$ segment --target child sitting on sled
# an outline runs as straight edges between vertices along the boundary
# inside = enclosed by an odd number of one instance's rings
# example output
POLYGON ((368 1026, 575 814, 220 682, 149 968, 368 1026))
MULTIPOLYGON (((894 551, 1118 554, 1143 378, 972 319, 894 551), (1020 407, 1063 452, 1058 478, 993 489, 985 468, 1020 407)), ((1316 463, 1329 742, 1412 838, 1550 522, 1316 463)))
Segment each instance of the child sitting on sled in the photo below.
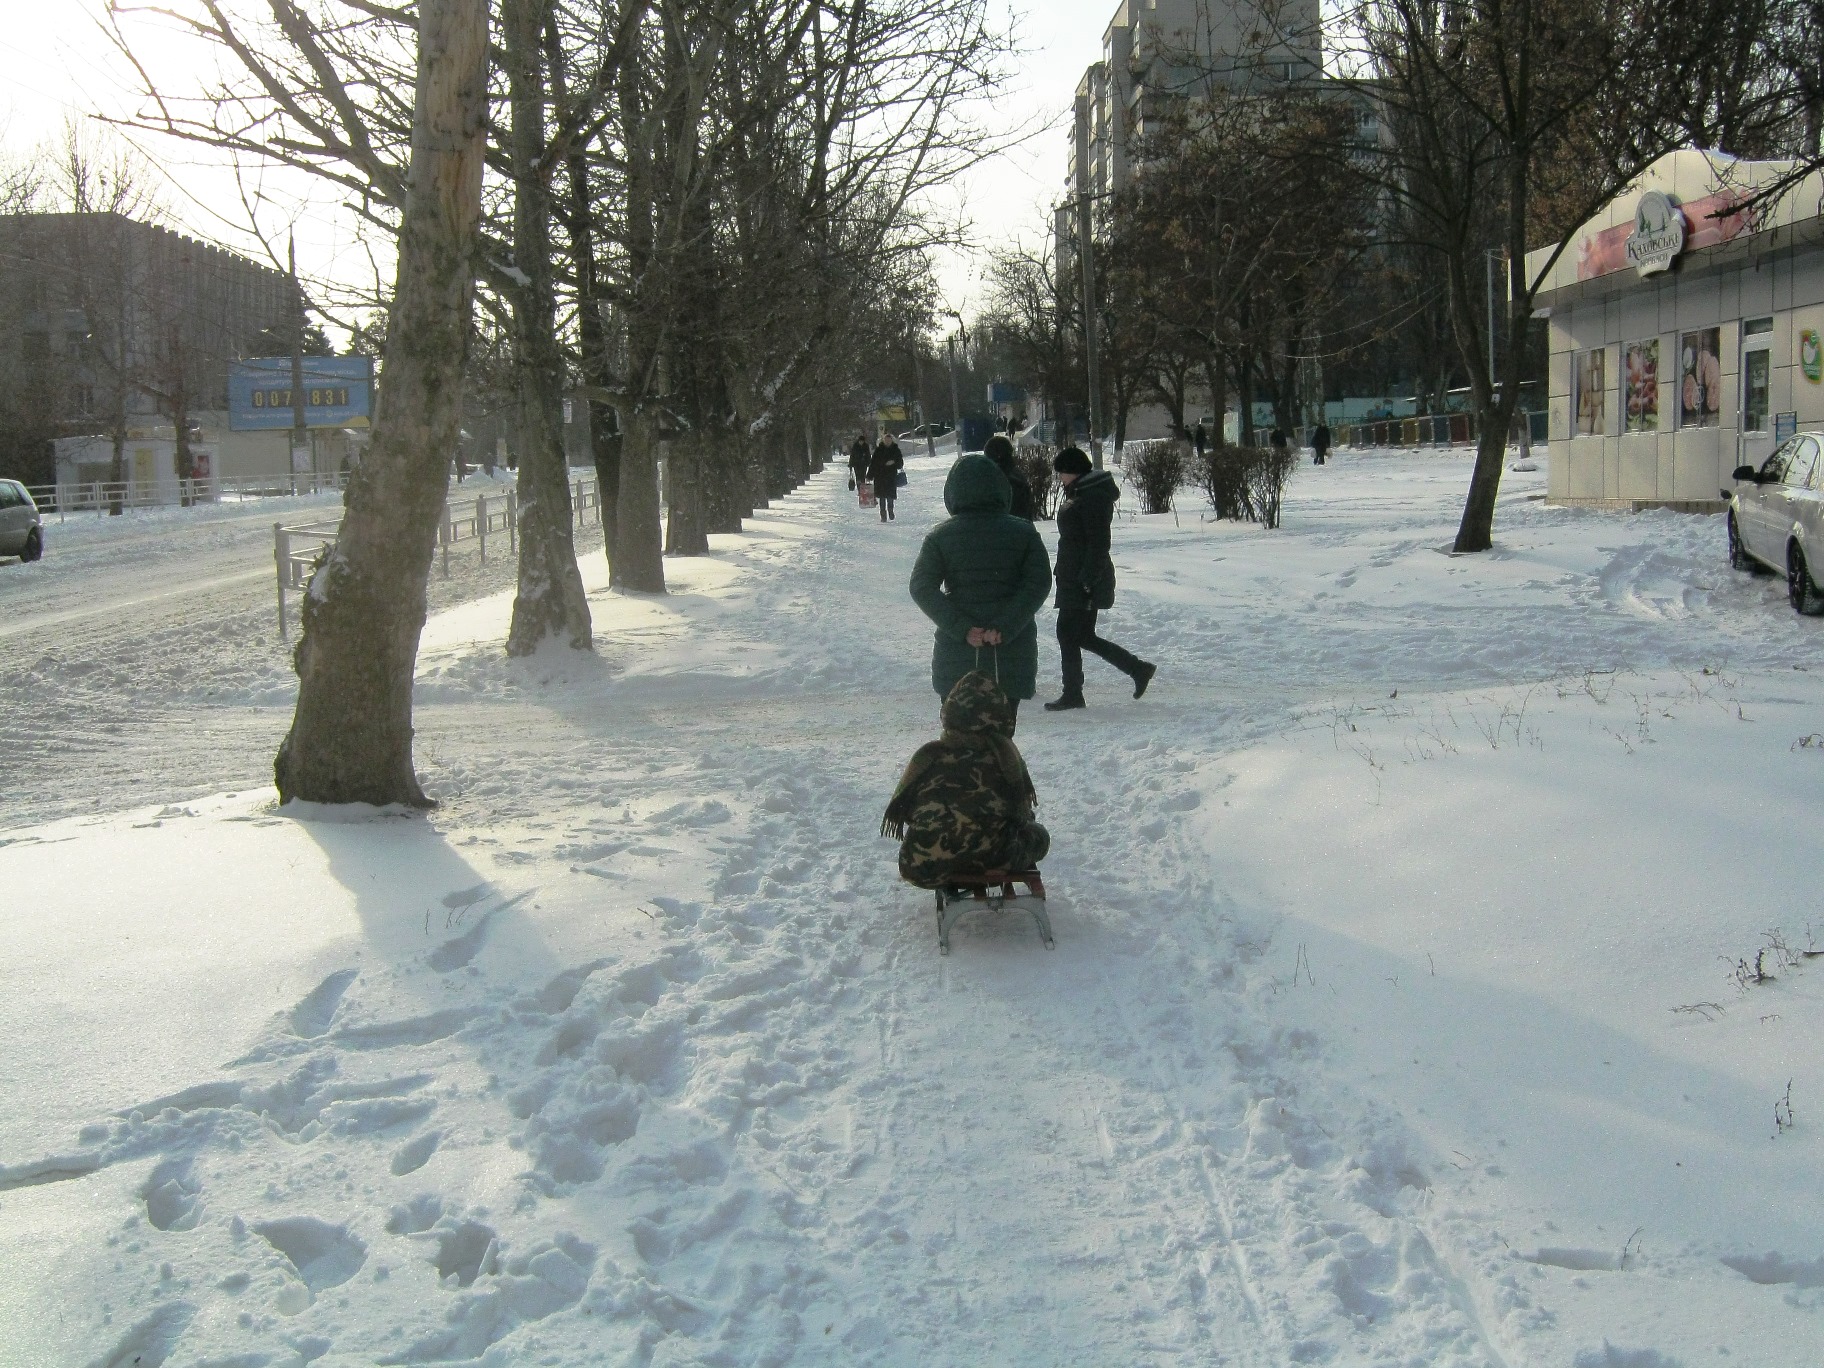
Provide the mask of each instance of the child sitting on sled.
POLYGON ((924 889, 942 889, 954 876, 995 871, 1021 872, 1031 868, 1049 852, 1049 834, 1033 817, 1037 799, 1025 762, 1012 741, 1015 710, 997 683, 982 672, 970 671, 957 682, 941 707, 942 737, 919 748, 907 766, 888 807, 881 828, 882 835, 900 839, 899 869, 904 880, 924 889))

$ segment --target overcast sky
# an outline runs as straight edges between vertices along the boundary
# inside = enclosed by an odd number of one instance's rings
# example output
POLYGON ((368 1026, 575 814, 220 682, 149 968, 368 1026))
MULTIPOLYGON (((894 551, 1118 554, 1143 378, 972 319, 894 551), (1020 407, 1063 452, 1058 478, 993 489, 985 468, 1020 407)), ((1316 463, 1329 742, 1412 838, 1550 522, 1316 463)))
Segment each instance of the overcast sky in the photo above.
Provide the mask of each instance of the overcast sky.
MULTIPOLYGON (((941 212, 956 214, 982 248, 1020 239, 1037 246, 1062 187, 1068 163, 1068 114, 1081 73, 1100 55, 1101 38, 1119 0, 990 0, 1002 21, 1013 24, 1020 48, 1011 85, 992 105, 991 124, 1007 133, 1036 127, 1037 134, 972 171, 940 203, 941 212)), ((104 0, 11 0, 7 21, 0 25, 0 133, 12 160, 60 134, 66 118, 129 112, 137 84, 98 26, 104 0)), ((259 244, 242 230, 241 187, 202 148, 149 145, 170 183, 162 197, 177 226, 258 257, 259 244)), ((365 282, 372 277, 371 259, 348 223, 326 199, 314 210, 299 210, 298 197, 312 190, 280 175, 266 179, 265 228, 281 250, 285 225, 296 219, 301 271, 310 276, 365 282)), ((937 266, 948 306, 968 312, 977 301, 982 251, 946 253, 937 266)), ((200 56, 169 45, 162 52, 164 69, 193 69, 200 56)))

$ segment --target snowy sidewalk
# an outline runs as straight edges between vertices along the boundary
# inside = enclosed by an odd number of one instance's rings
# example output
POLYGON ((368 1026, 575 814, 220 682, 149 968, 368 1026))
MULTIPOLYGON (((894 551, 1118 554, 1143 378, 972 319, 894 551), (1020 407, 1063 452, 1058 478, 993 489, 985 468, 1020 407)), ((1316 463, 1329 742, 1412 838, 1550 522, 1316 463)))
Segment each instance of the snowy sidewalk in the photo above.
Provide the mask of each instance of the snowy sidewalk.
POLYGON ((1511 477, 1492 557, 1445 556, 1468 460, 1350 456, 1294 480, 1281 533, 1199 522, 1195 509, 1116 525, 1120 596, 1108 633, 1165 666, 1141 705, 1092 661, 1088 713, 1022 716, 1020 740, 1042 795, 1057 952, 1042 951, 1028 919, 967 919, 940 961, 928 899, 898 883, 878 815, 905 755, 936 730, 926 627, 904 588, 945 464, 913 459, 897 525, 861 512, 834 469, 695 561, 668 561, 676 592, 662 600, 609 596, 587 557, 598 653, 504 659, 505 595, 434 618, 421 653, 420 709, 439 720, 420 757, 441 812, 347 822, 275 810, 265 789, 0 832, 1 1027, 13 1044, 0 1117, 0 1220, 14 1273, 0 1288, 1 1364, 1052 1364, 1813 1365, 1824 1356, 1824 1149, 1807 1111, 1823 1093, 1824 962, 1804 958, 1824 837, 1807 815, 1820 782, 1824 652, 1772 583, 1728 571, 1714 519, 1586 514, 1527 502, 1545 477, 1511 477), (1776 926, 1793 952, 1756 985, 1731 978, 1776 926), (1795 1127, 1773 1116, 1789 1078, 1795 1127))

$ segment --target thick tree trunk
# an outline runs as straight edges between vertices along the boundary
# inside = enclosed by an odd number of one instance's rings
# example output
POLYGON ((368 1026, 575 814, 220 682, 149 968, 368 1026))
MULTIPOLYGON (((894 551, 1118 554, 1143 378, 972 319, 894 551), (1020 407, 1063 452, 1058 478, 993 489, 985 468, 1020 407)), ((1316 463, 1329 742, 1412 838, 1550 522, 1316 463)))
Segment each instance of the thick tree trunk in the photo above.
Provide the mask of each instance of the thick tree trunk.
POLYGON ((518 586, 506 648, 514 657, 532 654, 548 639, 557 638, 575 650, 593 647, 590 614, 574 549, 568 464, 562 436, 563 361, 557 338, 550 237, 552 197, 543 160, 547 149, 542 45, 549 0, 502 0, 502 36, 509 83, 514 200, 513 229, 517 287, 513 294, 514 360, 522 454, 518 475, 518 586))
POLYGON ((624 417, 620 470, 618 551, 621 559, 620 589, 635 592, 662 593, 666 592, 657 465, 658 432, 656 416, 650 407, 632 405, 624 417))
POLYGON ((428 805, 412 764, 412 684, 416 650, 426 611, 425 590, 447 489, 449 455, 458 440, 481 194, 488 55, 488 0, 422 0, 409 186, 400 225, 395 283, 372 444, 346 495, 346 513, 336 542, 313 576, 302 609, 302 634, 294 658, 300 681, 294 722, 275 759, 275 777, 281 801, 428 805))
POLYGON ((176 472, 180 485, 180 506, 189 507, 194 502, 191 484, 194 474, 194 459, 189 436, 189 410, 187 390, 181 380, 173 394, 172 409, 173 413, 174 457, 176 472))
MULTIPOLYGON (((588 164, 580 145, 568 160, 570 187, 568 233, 577 281, 579 334, 582 371, 586 381, 598 391, 613 388, 606 327, 601 315, 588 164)), ((616 549, 619 485, 620 437, 616 412, 604 399, 591 397, 587 405, 592 462, 597 475, 598 509, 611 585, 617 584, 616 549)))
POLYGON ((699 556, 708 553, 705 486, 709 470, 702 432, 692 430, 669 443, 668 456, 671 496, 667 510, 667 538, 665 554, 675 556, 699 556))
POLYGON ((708 532, 738 535, 742 530, 742 521, 746 513, 742 479, 743 469, 740 444, 735 435, 725 428, 719 428, 708 434, 704 451, 706 519, 708 532))

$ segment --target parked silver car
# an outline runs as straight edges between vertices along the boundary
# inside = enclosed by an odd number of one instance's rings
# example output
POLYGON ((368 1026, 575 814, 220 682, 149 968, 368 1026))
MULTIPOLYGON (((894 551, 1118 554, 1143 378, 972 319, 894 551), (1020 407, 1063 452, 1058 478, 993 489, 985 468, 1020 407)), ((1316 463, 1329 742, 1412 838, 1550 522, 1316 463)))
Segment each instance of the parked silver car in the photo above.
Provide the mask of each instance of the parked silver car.
POLYGON ((34 501, 23 485, 15 481, 0 479, 0 556, 17 556, 23 561, 37 561, 43 551, 43 534, 40 516, 34 501))
POLYGON ((1734 471, 1735 488, 1720 491, 1729 502, 1728 530, 1730 562, 1735 569, 1755 571, 1767 570, 1786 575, 1789 599, 1795 611, 1807 615, 1824 614, 1824 591, 1819 590, 1813 565, 1824 567, 1824 432, 1796 433, 1775 449, 1758 470, 1745 464, 1734 471))

